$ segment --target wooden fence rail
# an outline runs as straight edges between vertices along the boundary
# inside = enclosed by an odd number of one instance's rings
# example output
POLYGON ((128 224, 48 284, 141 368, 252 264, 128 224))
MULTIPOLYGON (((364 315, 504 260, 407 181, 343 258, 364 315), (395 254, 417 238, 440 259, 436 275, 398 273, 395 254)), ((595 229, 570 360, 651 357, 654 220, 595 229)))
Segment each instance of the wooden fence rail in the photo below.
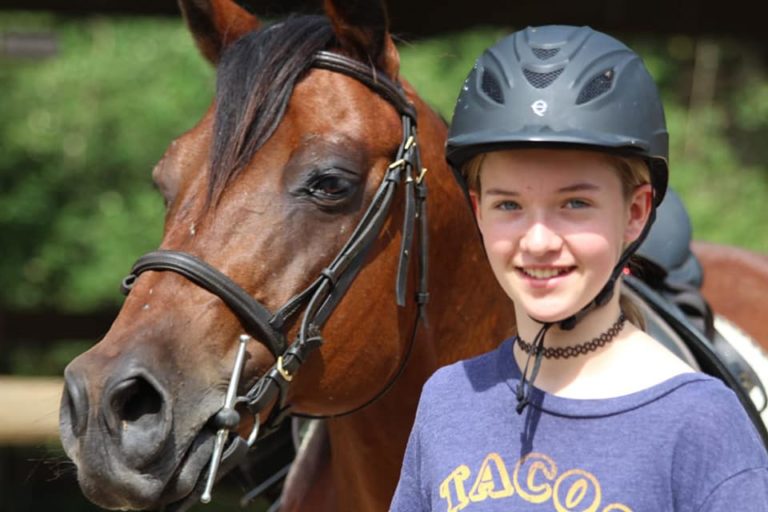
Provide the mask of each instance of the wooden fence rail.
POLYGON ((0 445, 26 445, 57 441, 59 437, 58 428, 59 406, 63 385, 63 379, 52 377, 30 377, 0 376, 0 445))
MULTIPOLYGON (((58 441, 58 422, 60 398, 63 388, 63 378, 50 376, 32 377, 0 374, 0 446, 13 446, 32 445, 58 441)), ((22 348, 46 349, 63 340, 91 340, 95 342, 105 334, 117 312, 111 308, 99 311, 77 314, 52 311, 34 312, 0 311, 0 357, 8 357, 15 350, 22 348)))

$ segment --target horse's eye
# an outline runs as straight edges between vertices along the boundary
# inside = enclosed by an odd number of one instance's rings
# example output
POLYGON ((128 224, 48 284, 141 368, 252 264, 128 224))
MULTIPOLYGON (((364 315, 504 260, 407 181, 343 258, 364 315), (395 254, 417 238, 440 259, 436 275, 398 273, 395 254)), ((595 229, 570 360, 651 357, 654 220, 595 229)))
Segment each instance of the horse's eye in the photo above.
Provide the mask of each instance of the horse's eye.
POLYGON ((334 198, 336 199, 344 197, 353 189, 353 183, 349 180, 340 176, 334 176, 332 175, 323 177, 312 184, 309 191, 314 195, 327 198, 334 198))
POLYGON ((305 189, 305 193, 321 205, 330 206, 338 206, 344 203, 353 196, 357 189, 358 181, 352 173, 338 169, 332 169, 324 172, 316 173, 310 179, 308 184, 305 189))

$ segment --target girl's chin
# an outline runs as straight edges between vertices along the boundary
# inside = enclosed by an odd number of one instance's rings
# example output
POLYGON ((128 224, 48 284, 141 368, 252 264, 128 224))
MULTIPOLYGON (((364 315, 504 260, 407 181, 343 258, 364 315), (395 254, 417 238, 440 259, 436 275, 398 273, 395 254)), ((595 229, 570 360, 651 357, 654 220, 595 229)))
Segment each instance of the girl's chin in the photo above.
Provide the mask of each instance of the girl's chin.
POLYGON ((536 321, 540 323, 556 323, 566 319, 574 313, 551 314, 551 312, 547 313, 548 314, 533 312, 527 312, 527 316, 536 321))
MULTIPOLYGON (((523 303, 521 308, 527 316, 537 321, 547 323, 555 323, 563 320, 577 313, 582 307, 571 303, 567 304, 557 303, 549 303, 527 304, 523 303)), ((519 307, 517 303, 515 307, 519 307)))

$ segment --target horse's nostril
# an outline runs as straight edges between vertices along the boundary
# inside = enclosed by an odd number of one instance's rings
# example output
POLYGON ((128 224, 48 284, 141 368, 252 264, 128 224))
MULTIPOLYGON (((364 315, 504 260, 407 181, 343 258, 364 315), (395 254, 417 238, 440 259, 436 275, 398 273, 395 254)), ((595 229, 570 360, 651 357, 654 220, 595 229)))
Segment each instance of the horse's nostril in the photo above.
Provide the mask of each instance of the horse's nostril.
POLYGON ((111 408, 124 429, 130 424, 153 422, 162 411, 163 401, 161 394, 146 379, 139 377, 124 380, 114 388, 111 400, 111 408))
POLYGON ((60 410, 60 422, 62 430, 66 428, 70 430, 74 437, 79 437, 84 433, 87 422, 88 406, 87 394, 84 386, 78 380, 66 375, 60 410))
POLYGON ((130 379, 123 388, 118 390, 113 398, 114 409, 118 414, 119 418, 123 421, 131 423, 139 421, 148 416, 152 416, 160 413, 162 408, 162 398, 158 392, 146 381, 140 378, 130 379))
POLYGON ((171 425, 169 405, 166 401, 164 392, 152 378, 140 374, 125 379, 112 386, 105 402, 107 424, 116 441, 121 445, 129 466, 139 468, 152 462, 159 455, 168 436, 168 431, 171 425))

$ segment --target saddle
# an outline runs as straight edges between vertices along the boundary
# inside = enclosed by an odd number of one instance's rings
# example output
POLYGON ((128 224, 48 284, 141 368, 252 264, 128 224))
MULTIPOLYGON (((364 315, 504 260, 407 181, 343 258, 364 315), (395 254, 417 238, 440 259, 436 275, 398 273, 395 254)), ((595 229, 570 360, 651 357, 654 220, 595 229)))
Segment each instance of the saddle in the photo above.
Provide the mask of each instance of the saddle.
POLYGON ((691 249, 692 233, 690 219, 682 202, 675 192, 670 189, 657 211, 657 218, 646 239, 637 251, 635 261, 630 266, 630 275, 625 276, 625 293, 634 301, 644 316, 648 333, 695 368, 719 378, 735 391, 761 432, 766 432, 760 414, 768 404, 765 388, 755 372, 747 362, 715 327, 715 315, 701 292, 704 270, 691 249))

